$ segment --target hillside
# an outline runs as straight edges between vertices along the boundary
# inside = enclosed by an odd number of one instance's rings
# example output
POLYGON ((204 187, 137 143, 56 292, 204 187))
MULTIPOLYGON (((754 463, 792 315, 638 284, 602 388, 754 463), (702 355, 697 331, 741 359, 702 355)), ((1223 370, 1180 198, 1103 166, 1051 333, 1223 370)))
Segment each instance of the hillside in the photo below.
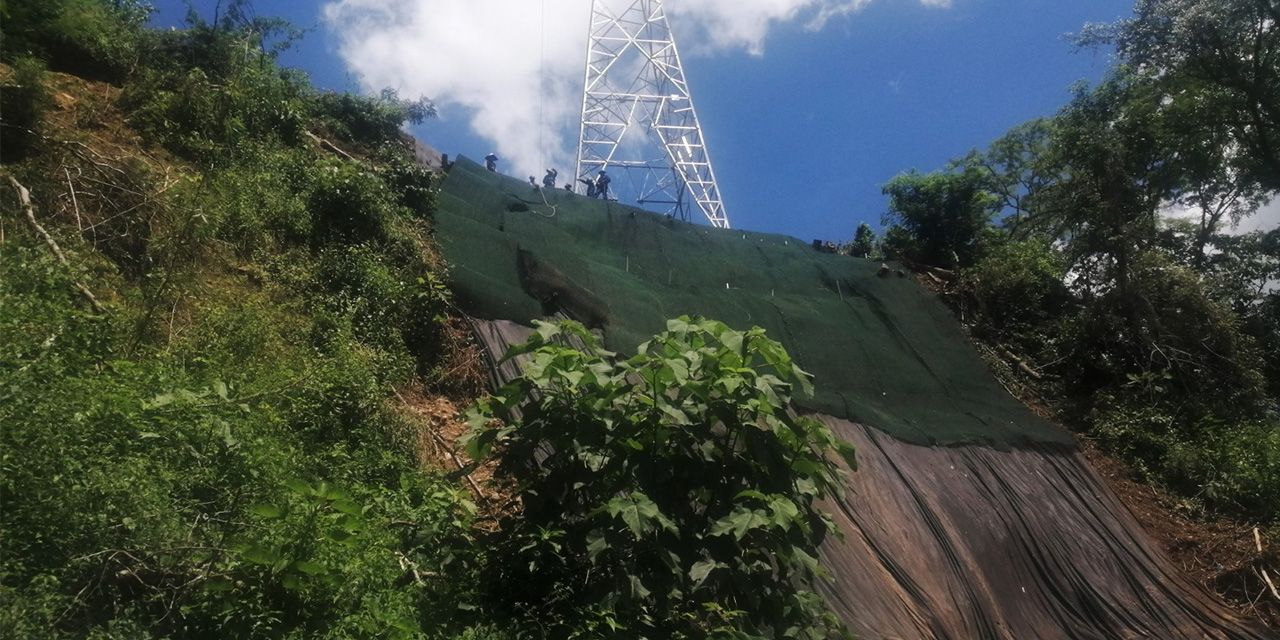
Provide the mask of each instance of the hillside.
MULTIPOLYGON (((797 239, 702 227, 574 194, 533 191, 530 186, 461 158, 445 179, 436 215, 439 243, 450 262, 457 295, 494 360, 528 335, 519 325, 545 315, 568 314, 601 329, 609 348, 631 354, 663 315, 696 314, 722 318, 740 330, 764 325, 815 378, 815 398, 795 400, 858 450, 858 471, 845 478, 846 494, 829 498, 843 540, 827 540, 820 557, 834 578, 819 590, 858 638, 1113 638, 1265 638, 1268 634, 1215 601, 1171 564, 1076 448, 1070 435, 1017 404, 995 381, 949 313, 911 277, 878 273, 879 262, 817 252, 797 239)), ((505 366, 493 372, 503 381, 515 374, 505 366)))
MULTIPOLYGON (((436 155, 402 129, 435 114, 430 101, 315 91, 300 73, 276 66, 274 45, 289 38, 281 23, 236 12, 177 31, 147 30, 143 5, 89 0, 6 5, 0 77, 0 636, 16 638, 737 638, 1226 638, 1271 638, 1263 571, 1276 565, 1272 530, 1261 529, 1258 553, 1207 551, 1192 557, 1231 565, 1188 576, 1140 526, 1173 520, 1163 506, 1124 500, 1149 489, 1116 483, 1117 464, 1014 398, 949 310, 906 266, 824 253, 786 236, 713 229, 559 191, 542 192, 461 158, 447 174, 423 161, 436 155), (1204 589, 1240 582, 1233 610, 1204 589)), ((1192 544, 1253 543, 1252 527, 1236 522, 1216 539, 1191 533, 1192 544)))
POLYGON ((110 44, 150 52, 143 66, 123 65, 114 84, 51 71, 29 57, 0 66, 4 117, 0 225, 0 599, 0 627, 5 637, 483 637, 463 607, 476 596, 471 570, 477 499, 463 483, 445 477, 436 437, 450 397, 466 402, 479 388, 468 340, 450 318, 444 266, 429 235, 434 177, 416 164, 399 126, 427 114, 428 103, 317 93, 261 55, 244 55, 254 32, 210 24, 167 34, 132 29, 103 14, 97 27, 122 30, 110 44))

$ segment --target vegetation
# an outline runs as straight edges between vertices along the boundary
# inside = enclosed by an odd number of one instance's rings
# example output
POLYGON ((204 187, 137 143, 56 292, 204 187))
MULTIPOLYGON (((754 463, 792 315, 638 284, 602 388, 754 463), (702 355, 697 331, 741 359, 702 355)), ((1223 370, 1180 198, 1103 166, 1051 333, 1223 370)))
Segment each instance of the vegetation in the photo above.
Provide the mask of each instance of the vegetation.
POLYGON ((853 467, 853 449, 816 420, 791 416, 786 410, 795 384, 810 393, 809 377, 759 328, 739 333, 716 321, 684 317, 669 321, 667 330, 639 347, 638 355, 623 361, 600 347, 594 335, 578 323, 541 324, 528 343, 514 347, 508 357, 529 352, 532 358, 523 375, 472 409, 469 453, 478 461, 497 448, 504 472, 516 481, 523 509, 512 515, 486 543, 497 552, 487 583, 496 586, 495 604, 515 621, 521 637, 567 638, 609 636, 661 638, 822 638, 848 635, 807 586, 824 573, 816 561, 817 545, 835 527, 813 502, 840 490, 842 471, 828 455, 838 453, 853 467), (582 344, 581 350, 563 344, 567 339, 582 344))
POLYGON ((391 389, 417 384, 448 393, 464 382, 448 377, 448 298, 429 232, 433 178, 414 164, 397 125, 429 114, 429 102, 316 94, 299 75, 275 67, 264 21, 245 21, 236 2, 221 20, 163 34, 141 28, 147 11, 138 2, 64 1, 4 4, 4 195, 0 209, 0 458, 0 629, 10 638, 93 637, 481 637, 468 603, 475 601, 473 505, 455 483, 420 465, 416 449, 419 425, 396 408, 391 389), (56 76, 45 69, 69 70, 118 83, 119 89, 56 76), (39 229, 27 222, 15 184, 28 189, 39 229), (310 137, 319 133, 349 154, 321 150, 310 137), (54 85, 78 104, 53 108, 54 85), (46 233, 67 260, 60 261, 45 240, 46 233))
POLYGON ((1255 523, 1280 524, 1280 367, 1277 278, 1280 274, 1280 230, 1235 234, 1230 228, 1276 194, 1276 159, 1280 36, 1273 4, 1248 0, 1141 0, 1133 20, 1089 27, 1080 37, 1081 45, 1116 44, 1121 61, 1097 87, 1077 86, 1073 100, 1054 117, 1021 124, 983 151, 974 151, 934 174, 904 173, 884 186, 891 199, 881 251, 913 262, 948 282, 944 294, 977 338, 1017 365, 1038 396, 1049 399, 1066 423, 1080 426, 1147 479, 1163 484, 1193 504, 1255 523))
MULTIPOLYGON (((146 30, 149 5, 135 0, 0 1, 0 130, 0 426, 0 632, 11 638, 504 638, 508 637, 821 638, 845 633, 810 589, 823 574, 814 557, 831 524, 813 503, 839 489, 838 453, 852 467, 852 450, 821 424, 786 413, 793 389, 810 383, 776 342, 710 321, 682 317, 625 361, 606 351, 579 324, 543 325, 518 352, 533 357, 526 375, 473 408, 473 458, 496 455, 524 505, 493 532, 475 527, 477 508, 453 478, 421 464, 424 423, 406 412, 397 390, 419 389, 463 399, 475 386, 458 375, 445 269, 432 244, 433 177, 414 162, 399 127, 434 115, 431 101, 318 92, 273 58, 299 34, 279 20, 254 17, 245 0, 232 0, 210 22, 193 13, 185 30, 146 30), (62 73, 110 83, 88 86, 62 73)), ((1275 404, 1280 388, 1280 300, 1270 287, 1280 273, 1280 233, 1225 234, 1276 190, 1275 66, 1234 64, 1243 50, 1272 52, 1277 22, 1266 2, 1143 1, 1135 21, 1085 33, 1084 42, 1116 42, 1127 63, 1096 88, 1082 88, 1057 118, 1029 123, 937 174, 907 174, 890 183, 892 225, 880 241, 867 225, 854 242, 864 255, 892 254, 947 270, 953 301, 979 338, 1021 357, 1062 409, 1145 473, 1205 506, 1261 522, 1280 521, 1280 441, 1275 404), (1186 221, 1163 220, 1172 206, 1196 212, 1186 221)))
POLYGON ((146 59, 147 50, 139 45, 152 35, 142 28, 152 12, 151 5, 141 0, 118 0, 110 2, 99 0, 46 0, 39 2, 25 2, 18 0, 3 0, 0 4, 0 21, 4 26, 0 39, 0 59, 9 64, 22 57, 40 58, 53 69, 96 80, 122 81, 146 59))
MULTIPOLYGON (((525 510, 489 534, 475 526, 477 507, 455 478, 423 465, 421 449, 433 426, 413 417, 398 389, 471 399, 478 385, 460 376, 444 268, 431 239, 434 177, 416 163, 399 127, 435 115, 430 101, 315 92, 300 74, 277 67, 273 57, 298 34, 279 20, 252 17, 245 1, 229 1, 211 22, 192 12, 184 31, 146 30, 147 5, 113 0, 0 3, 4 41, 0 235, 0 631, 11 638, 502 638, 532 633, 532 614, 546 614, 543 637, 688 637, 825 636, 841 629, 805 585, 820 575, 814 548, 829 527, 811 503, 835 489, 839 471, 825 450, 853 454, 822 425, 786 415, 790 389, 809 382, 775 342, 706 321, 681 321, 630 362, 531 342, 538 366, 480 409, 504 416, 538 390, 521 423, 479 434, 472 444, 487 449, 495 436, 522 488, 525 510), (534 452, 545 446, 575 454, 554 464, 536 465, 534 452), (614 426, 595 441, 567 428, 596 427, 604 420, 614 426), (578 496, 558 505, 536 499, 555 490, 578 496), (654 490, 657 482, 678 483, 679 491, 654 490), (94 85, 60 72, 111 82, 94 85)), ((572 334, 596 348, 581 326, 564 326, 537 335, 572 334)))

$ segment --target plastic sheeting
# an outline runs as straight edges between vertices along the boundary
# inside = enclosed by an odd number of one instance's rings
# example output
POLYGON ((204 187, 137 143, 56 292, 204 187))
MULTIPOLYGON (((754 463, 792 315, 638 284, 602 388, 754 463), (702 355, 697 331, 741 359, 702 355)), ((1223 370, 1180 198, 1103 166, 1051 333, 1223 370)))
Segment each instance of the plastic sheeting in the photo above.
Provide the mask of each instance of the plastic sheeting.
POLYGON ((947 309, 912 279, 891 269, 880 275, 880 263, 816 251, 809 244, 790 237, 706 227, 558 190, 541 191, 460 158, 443 185, 435 218, 437 239, 452 268, 449 282, 462 308, 475 317, 523 322, 561 312, 602 330, 607 347, 625 353, 664 328, 667 318, 688 314, 712 318, 742 330, 758 325, 783 344, 799 365, 814 375, 815 397, 798 400, 804 408, 874 426, 905 440, 921 444, 983 443, 1000 448, 1051 443, 1073 447, 1073 440, 1055 426, 1028 412, 993 379, 947 309))

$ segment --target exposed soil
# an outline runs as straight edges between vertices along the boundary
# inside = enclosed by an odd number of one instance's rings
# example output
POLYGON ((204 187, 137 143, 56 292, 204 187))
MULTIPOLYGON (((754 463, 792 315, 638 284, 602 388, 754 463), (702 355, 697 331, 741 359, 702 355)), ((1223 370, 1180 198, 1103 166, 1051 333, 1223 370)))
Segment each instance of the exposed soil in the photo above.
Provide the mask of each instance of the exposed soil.
POLYGON ((1280 630, 1280 596, 1272 592, 1262 577, 1263 571, 1275 582, 1280 579, 1280 541, 1249 525, 1225 520, 1212 520, 1195 517, 1172 496, 1151 486, 1134 481, 1126 465, 1100 451, 1096 443, 1084 436, 1076 435, 1087 460, 1106 481, 1146 531, 1187 575, 1241 614, 1257 618, 1270 628, 1280 630))
POLYGON ((480 465, 468 473, 462 473, 471 463, 459 441, 469 428, 460 413, 463 407, 458 402, 443 395, 429 393, 417 385, 397 390, 396 394, 401 401, 400 409, 416 428, 412 435, 414 448, 423 467, 436 469, 445 473, 458 475, 459 485, 471 493, 477 508, 477 525, 482 529, 493 530, 502 518, 518 510, 518 501, 509 482, 495 478, 496 464, 491 461, 480 465))

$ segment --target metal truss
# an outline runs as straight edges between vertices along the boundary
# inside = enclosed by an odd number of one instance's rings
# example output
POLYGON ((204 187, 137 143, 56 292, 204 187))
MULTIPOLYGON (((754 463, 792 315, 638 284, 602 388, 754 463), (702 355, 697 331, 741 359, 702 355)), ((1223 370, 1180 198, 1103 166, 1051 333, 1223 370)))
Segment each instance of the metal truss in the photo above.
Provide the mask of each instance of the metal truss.
POLYGON ((668 213, 686 220, 695 205, 715 227, 728 228, 729 224, 671 31, 660 0, 593 0, 576 174, 580 180, 592 180, 602 169, 611 172, 610 196, 642 206, 666 207, 668 213), (627 7, 617 14, 611 9, 627 7))

